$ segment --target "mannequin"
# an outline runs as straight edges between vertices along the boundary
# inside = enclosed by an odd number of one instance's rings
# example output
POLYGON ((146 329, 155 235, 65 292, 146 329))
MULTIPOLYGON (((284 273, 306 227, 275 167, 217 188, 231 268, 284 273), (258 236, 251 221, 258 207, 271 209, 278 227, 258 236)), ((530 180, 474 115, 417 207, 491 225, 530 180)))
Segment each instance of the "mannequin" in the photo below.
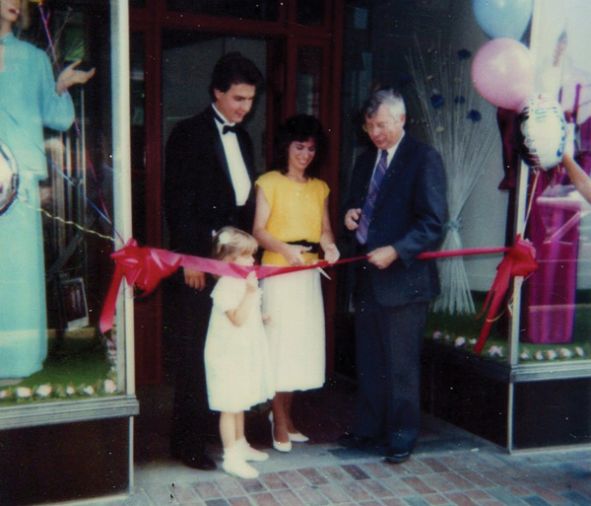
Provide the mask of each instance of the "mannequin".
POLYGON ((55 81, 47 54, 34 46, 16 38, 13 31, 16 26, 21 27, 27 13, 27 2, 19 0, 0 0, 0 106, 0 140, 12 151, 18 167, 19 179, 17 198, 0 217, 0 348, 0 380, 23 378, 41 369, 47 354, 47 324, 42 220, 41 222, 39 182, 48 176, 43 140, 43 127, 65 132, 72 125, 74 118, 74 106, 67 90, 73 85, 86 83, 94 74, 94 69, 86 72, 75 69, 79 62, 75 62, 64 69, 55 81))

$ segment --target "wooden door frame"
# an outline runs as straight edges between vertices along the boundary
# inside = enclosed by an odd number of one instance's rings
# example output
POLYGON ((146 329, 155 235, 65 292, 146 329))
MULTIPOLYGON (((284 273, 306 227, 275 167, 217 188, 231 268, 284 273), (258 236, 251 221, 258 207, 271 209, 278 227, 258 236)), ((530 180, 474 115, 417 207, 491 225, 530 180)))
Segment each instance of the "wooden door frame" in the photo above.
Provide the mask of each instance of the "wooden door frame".
MULTIPOLYGON (((344 2, 340 0, 326 0, 323 26, 301 26, 296 21, 296 0, 279 1, 277 21, 261 21, 168 11, 165 0, 146 0, 144 8, 130 8, 130 33, 142 32, 144 41, 145 107, 145 167, 146 241, 148 246, 163 247, 162 198, 163 179, 162 120, 161 98, 162 94, 161 63, 162 59, 162 35, 164 30, 188 29, 211 33, 282 40, 286 51, 285 99, 280 118, 284 119, 295 111, 295 76, 297 49, 302 46, 320 46, 328 64, 323 66, 320 100, 320 117, 329 137, 326 168, 323 175, 331 190, 330 211, 334 227, 338 230, 339 149, 341 106, 340 91, 342 68, 342 37, 344 18, 344 2)), ((162 292, 158 290, 149 297, 135 301, 136 384, 159 384, 163 381, 161 332, 162 326, 162 292)), ((336 311, 336 280, 326 286, 325 297, 327 321, 331 322, 336 311)), ((334 371, 334 327, 327 325, 327 374, 334 371)), ((267 132, 274 128, 277 116, 273 117, 271 98, 267 93, 267 132)))

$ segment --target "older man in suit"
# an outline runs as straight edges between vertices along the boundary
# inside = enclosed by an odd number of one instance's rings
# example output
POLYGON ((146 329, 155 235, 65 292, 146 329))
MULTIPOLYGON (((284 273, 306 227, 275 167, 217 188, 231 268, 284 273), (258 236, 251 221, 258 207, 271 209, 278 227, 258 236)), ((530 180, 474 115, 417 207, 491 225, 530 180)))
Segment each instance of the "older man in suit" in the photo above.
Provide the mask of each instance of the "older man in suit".
MULTIPOLYGON (((169 232, 171 249, 182 253, 208 257, 211 253, 212 233, 227 224, 246 230, 251 230, 254 214, 254 194, 252 182, 255 174, 252 142, 248 134, 240 125, 252 108, 256 93, 262 82, 262 76, 254 63, 237 52, 225 54, 217 63, 212 74, 210 89, 212 104, 199 114, 178 123, 172 131, 166 146, 165 209, 169 232)), ((210 295, 213 283, 204 273, 185 269, 170 279, 165 294, 165 335, 171 343, 175 381, 175 391, 171 437, 171 454, 189 466, 204 470, 215 469, 215 463, 205 452, 205 440, 208 433, 214 433, 214 423, 207 404, 203 354, 211 304, 210 295)))
POLYGON ((440 155, 431 147, 421 143, 405 133, 405 106, 402 97, 392 89, 380 89, 373 94, 364 107, 365 129, 374 146, 359 156, 355 164, 351 184, 351 194, 344 220, 346 229, 353 235, 359 251, 367 253, 369 260, 358 268, 355 293, 356 359, 358 381, 357 416, 353 432, 343 435, 339 441, 343 446, 364 447, 386 444, 386 461, 392 463, 403 462, 409 458, 418 437, 420 424, 420 349, 430 300, 439 293, 438 274, 434 263, 416 259, 419 253, 436 248, 442 239, 447 212, 445 175, 440 155))

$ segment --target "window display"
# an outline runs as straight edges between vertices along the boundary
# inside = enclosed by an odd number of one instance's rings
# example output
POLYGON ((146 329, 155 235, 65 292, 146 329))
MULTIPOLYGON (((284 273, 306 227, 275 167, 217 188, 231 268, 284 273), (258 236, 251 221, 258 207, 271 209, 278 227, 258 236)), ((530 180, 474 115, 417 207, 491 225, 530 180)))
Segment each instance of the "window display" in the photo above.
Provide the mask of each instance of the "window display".
POLYGON ((86 2, 3 0, 0 4, 0 172, 0 299, 0 409, 47 401, 97 398, 125 393, 125 344, 122 329, 103 336, 98 330, 98 319, 112 269, 109 254, 122 242, 124 213, 114 205, 114 176, 121 172, 125 159, 117 156, 116 135, 121 126, 115 123, 111 92, 121 86, 111 53, 111 10, 109 1, 86 2))

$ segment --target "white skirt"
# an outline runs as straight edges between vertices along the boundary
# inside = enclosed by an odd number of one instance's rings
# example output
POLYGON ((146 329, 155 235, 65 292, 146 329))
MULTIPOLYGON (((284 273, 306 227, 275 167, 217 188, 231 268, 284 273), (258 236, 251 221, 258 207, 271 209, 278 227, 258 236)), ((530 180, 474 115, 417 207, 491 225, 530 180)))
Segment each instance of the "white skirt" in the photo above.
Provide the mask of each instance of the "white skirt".
POLYGON ((276 392, 289 392, 297 390, 308 390, 322 387, 325 380, 325 328, 324 311, 319 272, 313 269, 262 279, 263 297, 263 313, 271 317, 265 326, 269 343, 271 364, 276 392))

